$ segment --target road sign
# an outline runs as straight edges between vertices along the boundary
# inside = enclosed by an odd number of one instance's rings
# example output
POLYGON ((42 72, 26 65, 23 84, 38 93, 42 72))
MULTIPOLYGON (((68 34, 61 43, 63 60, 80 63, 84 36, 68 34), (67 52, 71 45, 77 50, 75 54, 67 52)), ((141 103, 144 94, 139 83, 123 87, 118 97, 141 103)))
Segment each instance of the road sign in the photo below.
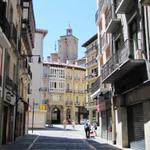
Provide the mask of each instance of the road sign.
POLYGON ((40 110, 46 110, 46 105, 44 104, 40 104, 39 107, 40 110))

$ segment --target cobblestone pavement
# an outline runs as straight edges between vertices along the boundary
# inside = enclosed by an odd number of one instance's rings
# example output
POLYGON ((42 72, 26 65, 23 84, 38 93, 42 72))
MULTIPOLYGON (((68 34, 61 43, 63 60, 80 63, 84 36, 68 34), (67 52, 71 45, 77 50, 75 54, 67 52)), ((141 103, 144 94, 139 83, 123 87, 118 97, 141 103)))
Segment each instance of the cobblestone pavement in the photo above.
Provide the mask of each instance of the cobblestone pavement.
POLYGON ((85 136, 83 128, 83 126, 76 126, 76 128, 74 131, 71 126, 68 126, 66 130, 63 129, 63 126, 55 126, 52 128, 42 129, 38 130, 36 129, 32 134, 30 130, 29 133, 29 134, 25 136, 18 139, 17 140, 15 143, 5 145, 0 148, 2 150, 122 150, 107 143, 101 142, 97 139, 86 139, 85 136))

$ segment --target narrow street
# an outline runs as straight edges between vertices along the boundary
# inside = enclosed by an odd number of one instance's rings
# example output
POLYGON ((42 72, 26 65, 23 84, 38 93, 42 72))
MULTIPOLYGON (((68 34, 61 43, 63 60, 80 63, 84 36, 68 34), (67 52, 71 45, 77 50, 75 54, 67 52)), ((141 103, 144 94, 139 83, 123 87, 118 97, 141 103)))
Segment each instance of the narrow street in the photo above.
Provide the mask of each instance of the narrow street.
POLYGON ((103 141, 98 137, 97 137, 94 139, 86 139, 84 133, 83 126, 81 125, 77 125, 75 129, 76 130, 73 130, 71 125, 68 125, 65 131, 63 128, 63 125, 55 125, 54 127, 42 129, 37 130, 37 129, 32 132, 30 129, 29 134, 21 138, 17 139, 17 140, 15 143, 6 145, 1 148, 1 150, 31 150, 29 149, 38 150, 121 150, 121 149, 114 147, 108 144, 103 141))

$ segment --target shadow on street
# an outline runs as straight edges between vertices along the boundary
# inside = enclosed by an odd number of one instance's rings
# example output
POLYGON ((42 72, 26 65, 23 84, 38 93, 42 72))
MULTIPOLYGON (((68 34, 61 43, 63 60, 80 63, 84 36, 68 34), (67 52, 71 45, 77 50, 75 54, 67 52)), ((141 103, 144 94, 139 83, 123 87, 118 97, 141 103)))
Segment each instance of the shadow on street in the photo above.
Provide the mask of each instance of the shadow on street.
POLYGON ((12 144, 8 144, 1 147, 1 150, 38 150, 94 150, 122 150, 105 143, 99 143, 91 139, 76 139, 73 137, 68 138, 60 137, 43 136, 33 135, 25 135, 24 137, 20 138, 18 138, 16 142, 12 144))

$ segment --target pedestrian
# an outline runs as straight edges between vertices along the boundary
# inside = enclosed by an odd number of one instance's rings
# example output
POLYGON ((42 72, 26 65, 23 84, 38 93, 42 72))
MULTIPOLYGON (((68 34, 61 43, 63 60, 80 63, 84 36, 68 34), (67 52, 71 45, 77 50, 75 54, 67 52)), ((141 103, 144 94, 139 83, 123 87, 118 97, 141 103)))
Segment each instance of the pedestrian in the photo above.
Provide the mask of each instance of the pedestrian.
POLYGON ((96 134, 95 128, 94 124, 92 124, 90 130, 90 137, 95 138, 96 134))
POLYGON ((90 122, 87 120, 84 125, 85 135, 86 133, 86 138, 90 138, 90 122))
POLYGON ((74 131, 75 129, 75 121, 73 119, 72 123, 72 127, 74 131))
POLYGON ((95 129, 95 136, 97 136, 97 131, 96 133, 97 128, 97 124, 95 123, 93 123, 93 125, 95 129))
POLYGON ((67 125, 67 121, 65 120, 63 121, 64 129, 66 130, 67 125))

